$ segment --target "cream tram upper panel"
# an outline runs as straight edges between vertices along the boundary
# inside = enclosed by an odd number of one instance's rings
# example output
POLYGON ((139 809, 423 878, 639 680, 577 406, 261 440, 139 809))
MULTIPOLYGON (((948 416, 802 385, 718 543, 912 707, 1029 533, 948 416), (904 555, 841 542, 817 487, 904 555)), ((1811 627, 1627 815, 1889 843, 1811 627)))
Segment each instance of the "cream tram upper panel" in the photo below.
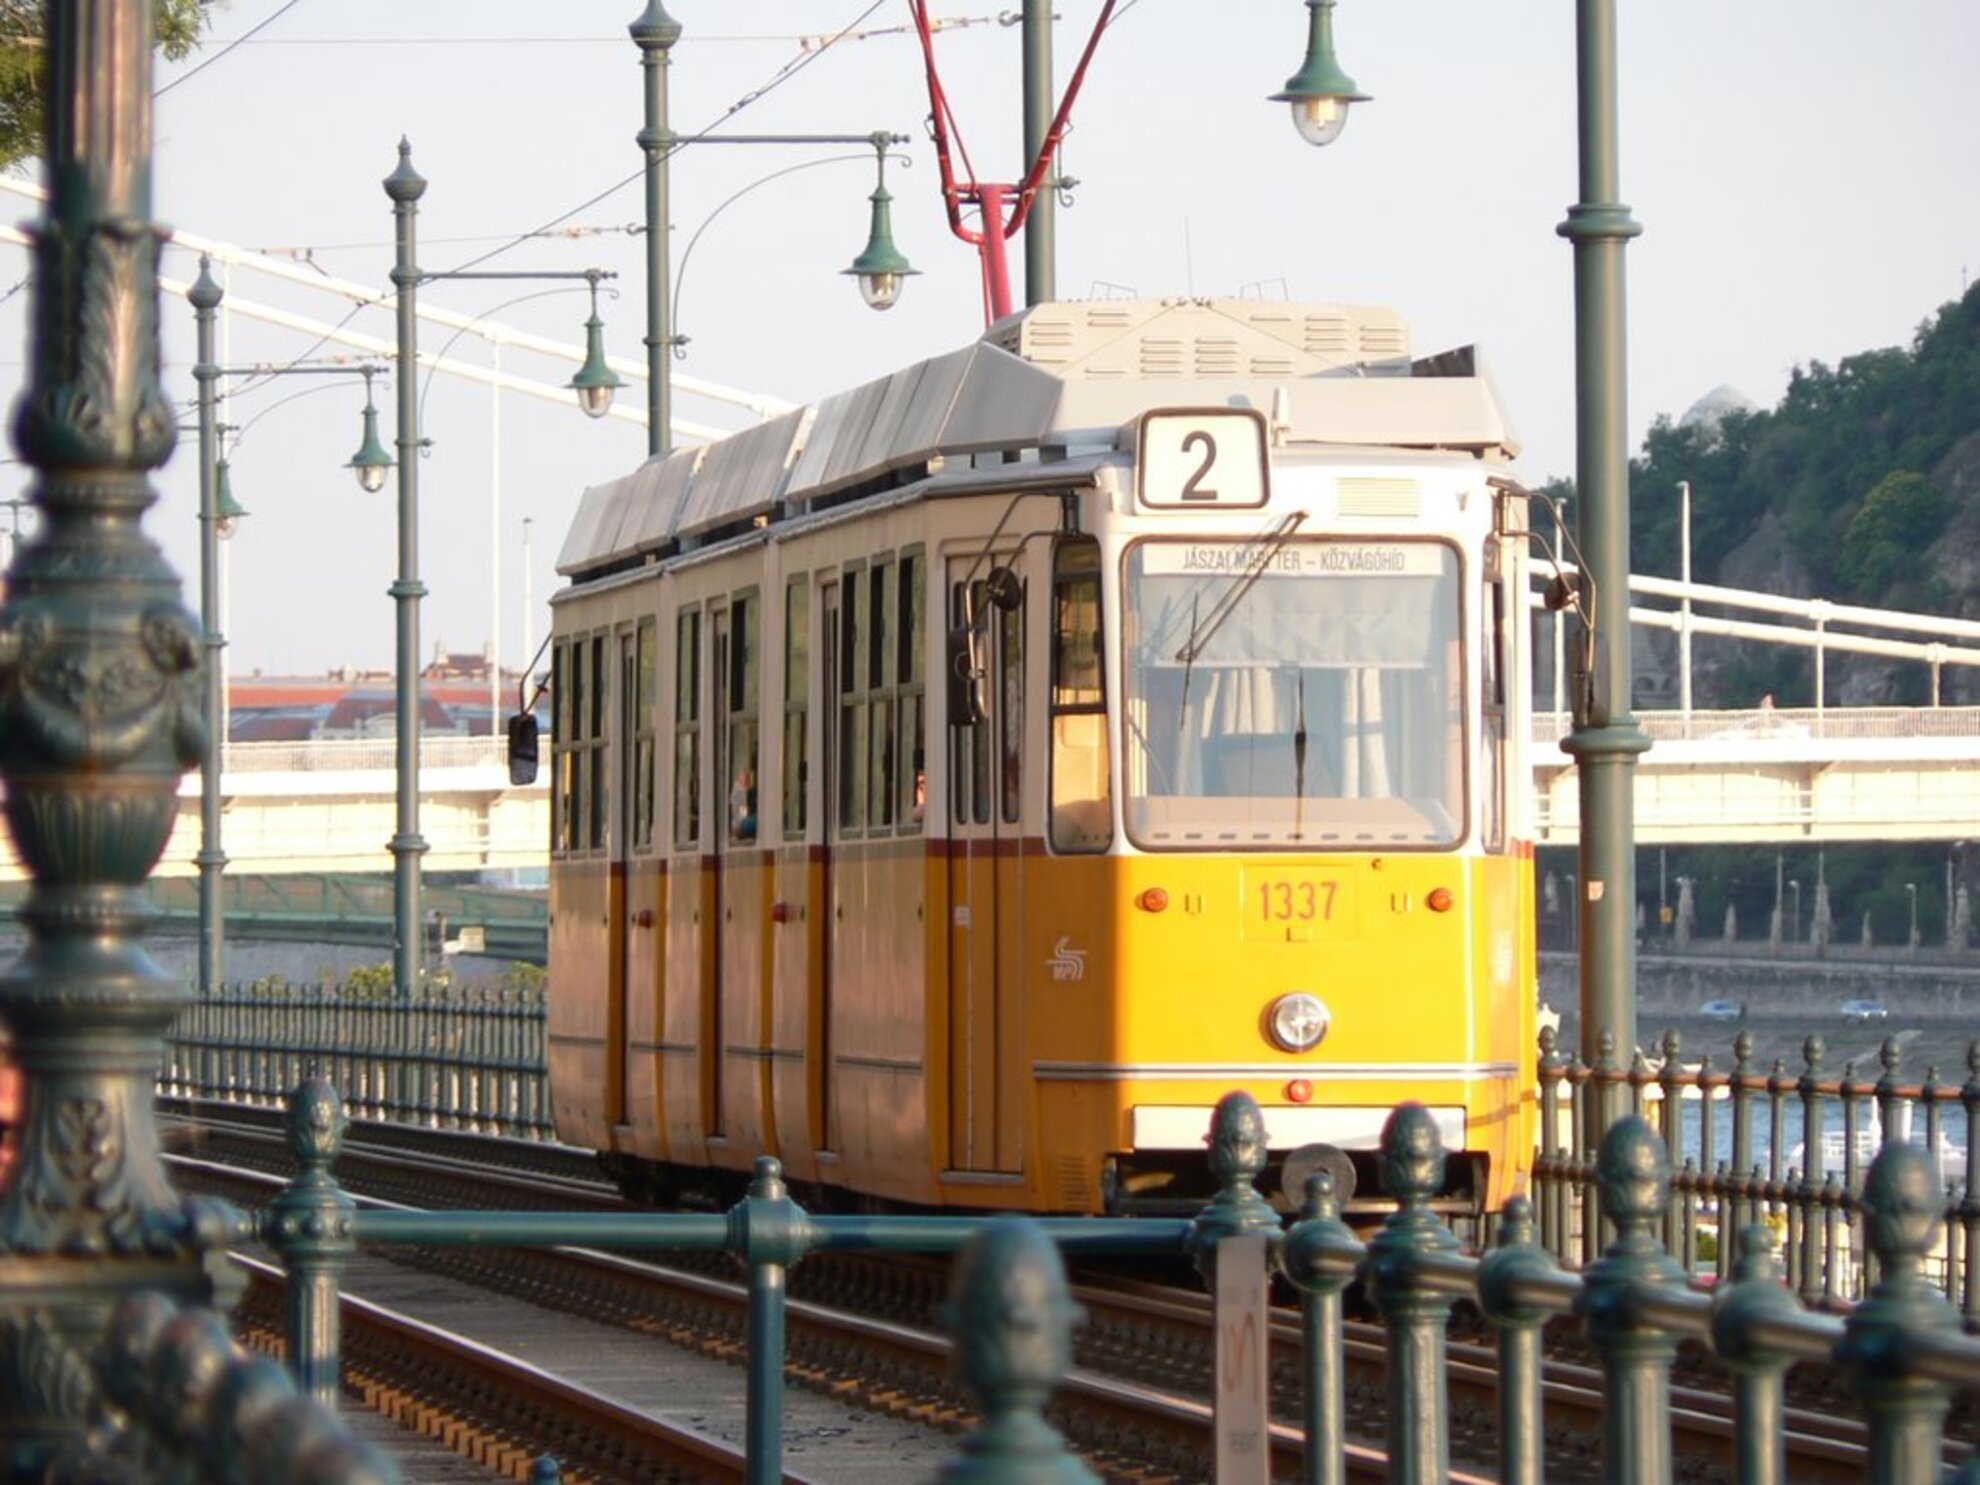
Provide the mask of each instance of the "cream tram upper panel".
POLYGON ((1005 451, 1034 462, 1135 448, 1141 416, 1153 408, 1245 408, 1263 416, 1271 445, 1461 450, 1489 457, 1510 455, 1517 442, 1490 380, 1469 350, 1412 361, 1407 326, 1392 310, 1365 307, 1274 304, 1247 300, 1173 300, 1048 304, 1002 320, 979 340, 697 450, 683 450, 586 492, 558 562, 558 572, 579 577, 767 515, 795 514, 837 496, 906 483, 947 459, 1005 451))

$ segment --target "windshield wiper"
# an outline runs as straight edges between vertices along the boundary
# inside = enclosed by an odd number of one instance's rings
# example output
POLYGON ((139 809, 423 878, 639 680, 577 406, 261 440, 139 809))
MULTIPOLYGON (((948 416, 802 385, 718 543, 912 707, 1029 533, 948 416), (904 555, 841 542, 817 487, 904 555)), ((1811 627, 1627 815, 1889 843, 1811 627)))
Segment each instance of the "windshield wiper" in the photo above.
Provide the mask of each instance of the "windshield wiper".
POLYGON ((1293 840, 1303 839, 1303 816, 1304 790, 1308 742, 1304 696, 1304 676, 1302 667, 1296 671, 1296 708, 1297 716, 1293 739, 1295 783, 1295 806, 1293 840))
MULTIPOLYGON (((1179 725, 1186 730, 1187 722, 1189 694, 1194 655, 1190 651, 1190 646, 1186 642, 1183 652, 1179 652, 1178 659, 1183 661, 1184 667, 1180 689, 1179 708, 1179 725)), ((1201 593, 1192 592, 1192 635, 1197 630, 1197 610, 1201 593)))
POLYGON ((1245 571, 1234 580, 1208 616, 1199 623, 1194 623, 1190 635, 1174 658, 1187 667, 1202 653, 1218 630, 1261 575, 1273 557, 1282 549, 1306 518, 1305 510, 1295 510, 1287 515, 1268 535, 1249 560, 1245 571))
POLYGON ((1297 719, 1293 737, 1296 797, 1303 798, 1308 744, 1308 734, 1305 714, 1303 668, 1297 673, 1296 688, 1297 719))

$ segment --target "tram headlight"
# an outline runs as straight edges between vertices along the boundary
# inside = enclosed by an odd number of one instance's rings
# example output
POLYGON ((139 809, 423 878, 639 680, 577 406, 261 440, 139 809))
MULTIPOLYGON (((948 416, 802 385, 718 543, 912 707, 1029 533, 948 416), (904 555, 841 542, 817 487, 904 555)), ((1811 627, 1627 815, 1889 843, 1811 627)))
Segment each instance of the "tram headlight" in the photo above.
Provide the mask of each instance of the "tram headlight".
POLYGON ((1313 1049, 1324 1039, 1330 1024, 1330 1014, 1319 997, 1303 992, 1295 992, 1278 998, 1270 1007, 1266 1019, 1270 1037, 1277 1046, 1288 1052, 1304 1052, 1313 1049))

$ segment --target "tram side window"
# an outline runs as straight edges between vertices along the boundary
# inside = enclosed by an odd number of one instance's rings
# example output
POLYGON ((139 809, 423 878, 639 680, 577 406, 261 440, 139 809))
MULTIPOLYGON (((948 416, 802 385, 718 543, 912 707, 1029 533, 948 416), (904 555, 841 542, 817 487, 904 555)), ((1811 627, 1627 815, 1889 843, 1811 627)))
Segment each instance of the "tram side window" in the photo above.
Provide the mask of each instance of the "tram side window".
POLYGON ((894 755, 902 761, 895 784, 900 798, 896 815, 903 833, 917 833, 923 828, 926 800, 925 716, 924 700, 926 653, 923 584, 925 564, 920 551, 904 551, 898 565, 896 673, 898 694, 898 743, 894 755))
POLYGON ((568 847, 573 852, 582 852, 587 845, 586 824, 588 819, 589 777, 585 744, 592 676, 589 666, 589 646, 582 636, 570 644, 570 704, 568 716, 568 741, 565 761, 569 771, 569 788, 567 819, 568 847))
MULTIPOLYGON (((951 765, 952 817, 955 822, 987 823, 989 819, 991 763, 989 746, 990 732, 987 717, 979 717, 965 727, 951 727, 951 765)), ((950 629, 979 634, 978 625, 988 603, 987 586, 981 579, 953 584, 950 591, 950 629)), ((972 640, 973 651, 981 641, 972 640)))
POLYGON ((736 596, 730 608, 731 628, 727 696, 722 699, 728 729, 726 763, 733 772, 725 821, 727 842, 733 846, 754 843, 758 833, 758 631, 760 624, 757 599, 753 593, 736 596))
POLYGON ((677 614, 674 726, 674 844, 678 847, 693 846, 699 842, 701 783, 699 738, 700 666, 700 611, 685 608, 677 614))
POLYGON ((869 604, 873 626, 866 673, 868 730, 867 826, 880 831, 893 824, 896 757, 894 675, 890 672, 894 656, 889 627, 899 618, 894 609, 895 565, 890 561, 878 559, 868 571, 869 604))
POLYGON ((1051 675, 1050 835, 1053 849, 1067 853, 1104 851, 1111 842, 1111 778, 1107 743, 1098 544, 1089 537, 1062 542, 1055 555, 1051 675))
POLYGON ((604 848, 609 797, 607 770, 607 735, 606 722, 608 695, 607 636, 602 633, 592 636, 590 643, 590 682, 588 723, 586 733, 587 848, 595 850, 604 848))
POLYGON ((865 689, 870 665, 871 629, 870 588, 863 573, 847 572, 844 584, 841 611, 839 674, 846 680, 841 699, 838 822, 841 832, 857 832, 865 825, 866 809, 867 714, 865 689))
POLYGON ((575 818, 576 763, 572 745, 572 699, 576 684, 572 671, 571 647, 568 641, 559 641, 553 651, 552 661, 554 786, 553 793, 553 850, 564 854, 572 849, 575 818))
POLYGON ((634 734, 632 844, 635 850, 648 851, 653 845, 655 814, 655 747, 654 716, 656 697, 657 621, 649 617, 639 620, 636 642, 636 666, 634 734))
POLYGON ((786 588, 784 654, 782 828, 785 840, 801 839, 806 829, 806 796, 808 777, 807 728, 807 702, 809 682, 809 579, 801 577, 791 580, 786 588))
POLYGON ((998 607, 1000 638, 998 653, 1000 700, 999 722, 1002 765, 1000 795, 1002 820, 1015 824, 1020 818, 1023 768, 1023 603, 1008 608, 998 607))

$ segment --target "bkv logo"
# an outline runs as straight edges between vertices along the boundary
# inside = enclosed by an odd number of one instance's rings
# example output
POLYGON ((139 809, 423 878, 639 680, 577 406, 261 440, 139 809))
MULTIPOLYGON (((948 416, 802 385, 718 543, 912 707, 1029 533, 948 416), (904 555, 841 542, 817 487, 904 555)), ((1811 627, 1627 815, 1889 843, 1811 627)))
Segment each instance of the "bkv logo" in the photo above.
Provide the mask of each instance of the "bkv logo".
POLYGON ((1052 979, 1056 982, 1075 982, 1083 980, 1087 954, 1087 950, 1070 946, 1069 936, 1061 936, 1055 944, 1053 952, 1047 961, 1052 979))

